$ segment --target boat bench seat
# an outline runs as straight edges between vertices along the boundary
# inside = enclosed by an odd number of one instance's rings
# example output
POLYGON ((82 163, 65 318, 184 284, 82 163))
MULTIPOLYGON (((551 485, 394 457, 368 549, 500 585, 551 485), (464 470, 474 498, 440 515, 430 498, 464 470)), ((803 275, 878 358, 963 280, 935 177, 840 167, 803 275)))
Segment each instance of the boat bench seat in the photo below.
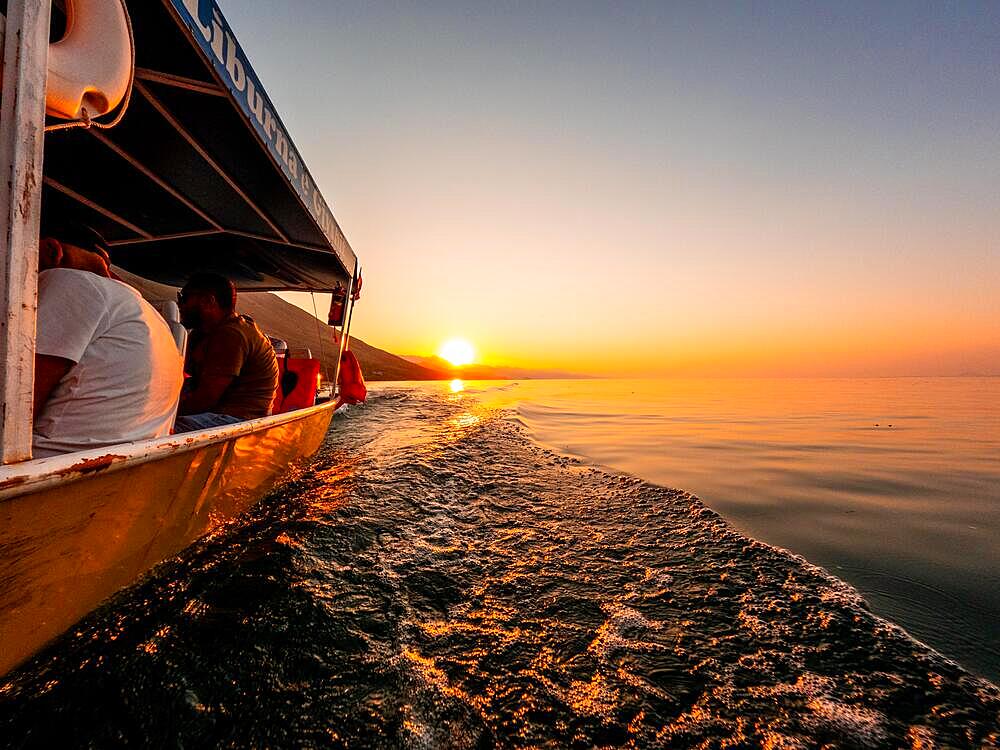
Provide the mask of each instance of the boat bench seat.
POLYGON ((188 337, 188 330, 182 325, 178 304, 172 300, 159 301, 151 302, 152 306, 156 309, 166 322, 177 346, 178 350, 182 357, 185 356, 188 337))

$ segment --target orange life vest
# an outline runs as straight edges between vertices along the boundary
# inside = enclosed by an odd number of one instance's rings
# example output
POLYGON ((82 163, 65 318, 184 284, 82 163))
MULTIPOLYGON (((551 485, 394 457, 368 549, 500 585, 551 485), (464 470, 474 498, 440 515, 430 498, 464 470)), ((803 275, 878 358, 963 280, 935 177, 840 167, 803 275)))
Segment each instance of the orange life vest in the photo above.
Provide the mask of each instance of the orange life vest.
POLYGON ((339 402, 349 404, 357 404, 366 401, 367 391, 360 365, 354 353, 348 349, 343 352, 341 359, 338 379, 339 393, 339 402))
POLYGON ((315 405, 316 392, 320 373, 320 360, 314 359, 287 357, 285 360, 279 388, 282 394, 279 414, 315 405))

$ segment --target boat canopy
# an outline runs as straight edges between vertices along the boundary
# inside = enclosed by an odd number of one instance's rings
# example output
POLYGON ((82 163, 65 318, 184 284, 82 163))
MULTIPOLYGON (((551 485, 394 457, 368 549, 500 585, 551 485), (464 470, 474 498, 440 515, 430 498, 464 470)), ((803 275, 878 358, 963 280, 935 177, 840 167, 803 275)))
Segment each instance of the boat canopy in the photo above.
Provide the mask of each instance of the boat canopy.
POLYGON ((121 123, 111 129, 90 128, 54 129, 45 138, 43 216, 69 217, 88 223, 107 237, 115 264, 132 273, 162 283, 179 286, 195 271, 210 270, 228 275, 240 289, 326 291, 348 282, 356 271, 357 260, 232 31, 213 0, 126 0, 133 27, 136 61, 134 89, 121 123))

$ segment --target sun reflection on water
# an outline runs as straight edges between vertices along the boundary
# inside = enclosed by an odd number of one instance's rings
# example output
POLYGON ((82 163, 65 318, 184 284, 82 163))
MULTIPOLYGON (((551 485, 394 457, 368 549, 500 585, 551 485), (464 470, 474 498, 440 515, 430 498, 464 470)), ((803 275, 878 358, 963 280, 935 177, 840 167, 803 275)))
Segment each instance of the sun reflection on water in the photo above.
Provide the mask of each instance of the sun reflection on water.
POLYGON ((453 379, 450 384, 450 389, 452 393, 458 393, 463 392, 465 388, 463 380, 459 379, 453 379))
POLYGON ((448 421, 453 428, 467 428, 477 425, 481 420, 479 416, 471 413, 464 413, 448 421))

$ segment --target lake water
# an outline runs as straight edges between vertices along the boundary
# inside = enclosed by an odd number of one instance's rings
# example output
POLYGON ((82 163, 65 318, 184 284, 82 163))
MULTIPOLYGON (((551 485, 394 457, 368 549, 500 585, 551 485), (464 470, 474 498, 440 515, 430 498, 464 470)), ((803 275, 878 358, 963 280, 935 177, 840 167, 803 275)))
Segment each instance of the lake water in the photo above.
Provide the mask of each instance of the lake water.
POLYGON ((488 383, 469 384, 470 389, 511 410, 537 440, 566 454, 629 473, 660 485, 690 491, 750 536, 794 551, 856 586, 879 612, 969 668, 995 680, 1000 679, 1000 378, 902 378, 894 379, 794 379, 520 382, 515 389, 492 390, 488 383))
POLYGON ((152 576, 113 599, 0 684, 0 745, 11 747, 359 747, 414 748, 563 747, 979 748, 1000 746, 1000 690, 919 642, 881 615, 931 626, 922 638, 982 674, 993 668, 996 555, 996 381, 732 381, 643 383, 579 382, 472 384, 457 393, 441 384, 379 385, 367 405, 336 415, 326 444, 314 461, 244 517, 154 570, 152 576), (801 557, 753 538, 770 539, 824 563, 833 576, 801 557), (877 612, 837 576, 854 581, 877 612))

